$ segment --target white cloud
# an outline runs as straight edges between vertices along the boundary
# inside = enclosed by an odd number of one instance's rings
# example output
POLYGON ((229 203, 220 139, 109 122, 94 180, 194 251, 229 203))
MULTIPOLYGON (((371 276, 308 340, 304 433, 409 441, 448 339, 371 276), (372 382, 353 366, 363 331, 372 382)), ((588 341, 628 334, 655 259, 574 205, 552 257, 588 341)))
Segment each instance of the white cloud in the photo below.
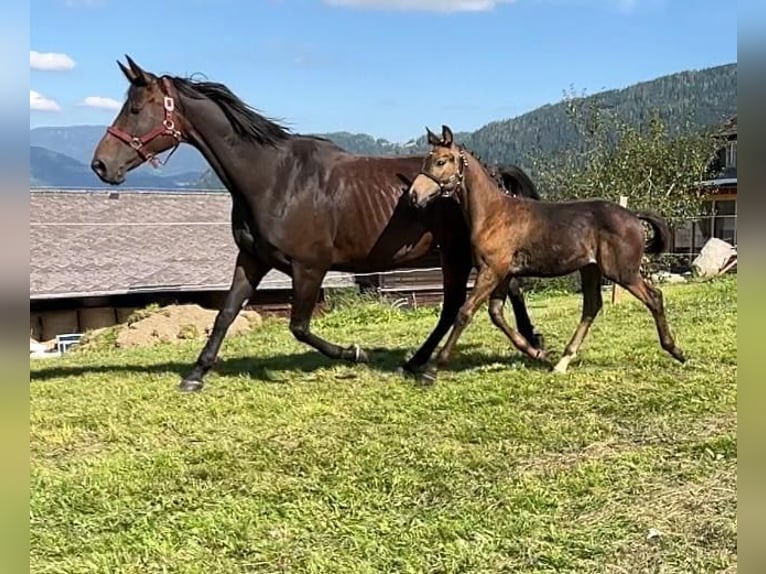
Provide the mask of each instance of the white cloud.
POLYGON ((104 110, 117 111, 121 109, 122 103, 114 99, 100 96, 87 96, 80 104, 80 105, 104 110))
POLYGON ((329 6, 369 9, 377 9, 442 12, 475 12, 492 10, 500 4, 513 2, 516 0, 322 0, 329 6))
POLYGON ((60 111, 60 106, 55 100, 48 98, 33 90, 30 90, 30 110, 41 111, 60 111))
POLYGON ((65 71, 73 69, 76 66, 74 60, 66 54, 62 53, 57 53, 51 52, 43 53, 32 50, 30 53, 30 65, 32 69, 48 71, 65 71))

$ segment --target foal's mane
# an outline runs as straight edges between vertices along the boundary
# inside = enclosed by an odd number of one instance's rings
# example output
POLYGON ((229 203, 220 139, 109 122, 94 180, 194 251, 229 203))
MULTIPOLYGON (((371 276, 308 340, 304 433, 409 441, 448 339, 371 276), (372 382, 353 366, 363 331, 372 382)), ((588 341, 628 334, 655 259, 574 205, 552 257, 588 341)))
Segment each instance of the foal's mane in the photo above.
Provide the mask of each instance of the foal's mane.
POLYGON ((290 131, 276 121, 265 117, 237 96, 226 85, 216 82, 200 81, 174 76, 166 76, 177 90, 186 97, 194 99, 208 99, 215 103, 225 115, 237 135, 250 142, 259 145, 275 146, 292 136, 290 131))
POLYGON ((476 153, 463 144, 456 146, 463 152, 470 154, 484 169, 491 180, 495 182, 502 191, 507 194, 513 194, 517 193, 525 197, 539 200, 541 198, 535 184, 524 171, 514 166, 510 166, 499 164, 493 167, 489 165, 476 153), (504 176, 508 176, 518 180, 522 188, 526 187, 527 193, 515 191, 508 188, 504 176))

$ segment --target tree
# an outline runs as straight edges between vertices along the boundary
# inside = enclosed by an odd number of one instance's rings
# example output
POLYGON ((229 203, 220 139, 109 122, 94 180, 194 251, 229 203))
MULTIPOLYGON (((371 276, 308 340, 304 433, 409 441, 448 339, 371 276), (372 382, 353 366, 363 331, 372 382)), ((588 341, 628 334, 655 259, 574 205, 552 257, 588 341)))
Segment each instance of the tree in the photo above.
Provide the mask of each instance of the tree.
POLYGON ((650 210, 661 214, 673 225, 701 214, 702 196, 697 192, 700 182, 710 177, 710 166, 719 144, 712 129, 695 127, 689 119, 680 125, 668 126, 657 110, 648 110, 648 120, 640 124, 630 122, 598 104, 595 99, 575 95, 570 92, 564 99, 568 118, 578 133, 578 142, 558 157, 538 156, 531 158, 532 170, 544 196, 548 199, 601 198, 617 201, 621 195, 627 196, 629 208, 650 210))

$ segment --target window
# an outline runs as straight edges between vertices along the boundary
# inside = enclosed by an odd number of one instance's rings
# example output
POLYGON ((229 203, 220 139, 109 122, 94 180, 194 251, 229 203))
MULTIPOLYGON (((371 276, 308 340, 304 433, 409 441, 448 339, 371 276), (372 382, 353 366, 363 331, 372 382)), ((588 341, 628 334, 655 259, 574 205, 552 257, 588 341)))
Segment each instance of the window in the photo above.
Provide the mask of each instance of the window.
POLYGON ((732 244, 736 244, 736 200, 719 200, 714 202, 714 228, 713 235, 732 244))
POLYGON ((734 141, 729 142, 726 148, 726 152, 725 165, 726 168, 736 168, 737 154, 737 140, 732 140, 734 141))

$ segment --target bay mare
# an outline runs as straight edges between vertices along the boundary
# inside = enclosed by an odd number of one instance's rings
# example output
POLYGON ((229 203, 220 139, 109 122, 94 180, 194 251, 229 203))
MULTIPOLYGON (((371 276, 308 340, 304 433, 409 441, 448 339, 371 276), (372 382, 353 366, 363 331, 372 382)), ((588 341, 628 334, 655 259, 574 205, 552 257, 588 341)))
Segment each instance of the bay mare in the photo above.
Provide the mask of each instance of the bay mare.
POLYGON ((421 171, 412 181, 408 194, 413 207, 426 208, 437 198, 454 197, 469 221, 471 241, 478 264, 478 275, 470 295, 458 312, 452 332, 437 356, 437 367, 447 364, 457 341, 479 306, 491 298, 490 315, 493 322, 518 349, 535 359, 545 359, 544 352, 507 325, 501 312, 494 305, 496 293, 505 291, 503 285, 511 278, 523 276, 556 277, 580 271, 583 305, 581 320, 554 371, 565 373, 602 306, 601 285, 603 276, 622 286, 643 303, 653 315, 662 348, 681 363, 685 362, 684 354, 674 341, 666 321, 662 292, 641 276, 640 269, 644 253, 660 254, 668 247, 670 236, 666 222, 656 214, 629 210, 613 202, 604 200, 583 200, 556 202, 532 201, 522 197, 509 197, 500 190, 484 168, 469 151, 455 144, 453 134, 448 126, 443 126, 441 138, 427 129, 431 152, 424 158, 421 171))
MULTIPOLYGON (((274 268, 293 277, 292 306, 289 327, 295 337, 328 357, 355 362, 369 362, 369 354, 355 344, 342 348, 311 331, 310 321, 325 274, 330 270, 360 273, 379 272, 410 266, 438 247, 443 275, 443 306, 436 327, 412 357, 401 366, 404 373, 418 375, 453 322, 466 297, 468 276, 474 266, 467 224, 459 207, 453 200, 438 201, 424 210, 413 209, 403 194, 421 167, 423 156, 377 157, 350 154, 324 138, 292 134, 276 122, 259 114, 222 84, 151 74, 127 57, 128 66, 117 63, 129 82, 126 101, 94 151, 91 167, 102 181, 115 185, 123 184, 127 173, 145 162, 158 163, 157 155, 186 142, 199 150, 232 195, 232 230, 238 253, 230 289, 201 353, 180 384, 181 391, 202 390, 204 378, 213 366, 228 327, 266 273, 274 268)), ((541 342, 528 316, 519 284, 515 279, 496 291, 499 306, 509 294, 519 330, 532 345, 541 342)), ((511 166, 498 175, 512 192, 537 199, 535 187, 522 170, 511 166)))

